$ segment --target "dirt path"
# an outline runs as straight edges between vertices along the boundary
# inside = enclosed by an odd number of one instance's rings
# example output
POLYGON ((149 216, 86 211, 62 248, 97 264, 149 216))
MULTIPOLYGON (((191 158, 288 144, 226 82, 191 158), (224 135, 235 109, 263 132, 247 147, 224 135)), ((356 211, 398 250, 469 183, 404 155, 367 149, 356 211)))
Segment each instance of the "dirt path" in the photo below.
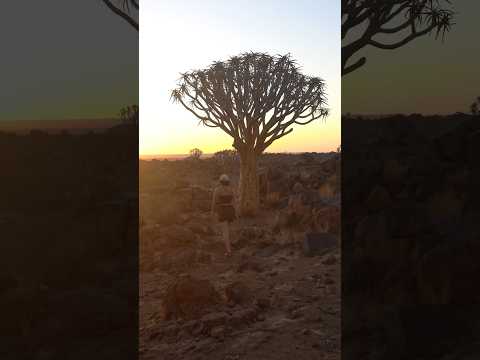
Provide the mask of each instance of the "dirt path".
MULTIPOLYGON (((261 245, 253 241, 246 244, 234 243, 235 253, 231 258, 225 258, 218 236, 212 236, 202 248, 211 256, 211 260, 204 264, 196 262, 182 269, 181 273, 209 280, 220 293, 224 293, 226 287, 234 282, 244 283, 257 302, 256 308, 253 303, 237 304, 224 304, 212 310, 210 315, 226 317, 226 325, 205 329, 206 319, 162 321, 161 309, 166 287, 178 276, 178 272, 167 272, 155 266, 151 271, 141 273, 140 314, 140 353, 143 360, 211 359, 215 360, 240 359, 244 360, 265 359, 340 359, 340 257, 338 248, 322 256, 308 257, 304 256, 299 245, 281 246, 275 243, 261 245), (264 305, 258 308, 259 298, 264 305)), ((242 223, 235 226, 244 227, 250 224, 242 223)), ((265 218, 256 221, 264 222, 265 218)))

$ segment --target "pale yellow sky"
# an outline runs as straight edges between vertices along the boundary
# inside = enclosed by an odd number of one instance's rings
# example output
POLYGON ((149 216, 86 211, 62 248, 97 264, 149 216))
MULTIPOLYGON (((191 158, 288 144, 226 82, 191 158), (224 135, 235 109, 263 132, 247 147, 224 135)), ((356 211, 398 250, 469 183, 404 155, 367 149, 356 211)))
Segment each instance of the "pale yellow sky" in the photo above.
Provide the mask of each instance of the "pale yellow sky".
MULTIPOLYGON (((231 147, 232 139, 220 130, 198 125, 198 120, 180 105, 170 102, 170 90, 175 88, 180 72, 207 67, 215 60, 225 60, 231 56, 247 51, 267 52, 273 55, 289 53, 297 60, 304 74, 323 78, 327 85, 328 103, 331 113, 324 123, 319 120, 304 126, 296 126, 293 132, 271 145, 266 151, 273 152, 318 152, 335 150, 340 143, 340 6, 321 6, 323 12, 315 14, 315 22, 309 21, 310 11, 315 12, 316 2, 306 0, 298 2, 296 6, 310 6, 308 12, 286 9, 273 0, 255 3, 245 0, 240 4, 216 0, 203 1, 200 7, 197 2, 190 1, 164 3, 154 0, 143 0, 141 12, 142 29, 140 33, 140 104, 141 110, 140 133, 140 155, 167 154, 185 154, 194 147, 200 148, 204 153, 210 153, 231 147), (255 9, 254 13, 243 11, 245 3, 255 9)), ((317 3, 326 3, 330 1, 324 0, 317 3)))

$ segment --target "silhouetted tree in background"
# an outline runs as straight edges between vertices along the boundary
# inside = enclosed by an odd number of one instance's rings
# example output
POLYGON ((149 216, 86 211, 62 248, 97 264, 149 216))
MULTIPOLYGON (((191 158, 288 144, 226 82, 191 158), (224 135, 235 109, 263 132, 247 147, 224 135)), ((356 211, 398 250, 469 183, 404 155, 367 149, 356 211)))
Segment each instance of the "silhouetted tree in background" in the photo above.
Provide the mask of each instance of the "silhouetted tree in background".
POLYGON ((139 30, 139 24, 134 13, 138 13, 139 7, 139 0, 102 0, 105 5, 114 13, 119 16, 123 19, 138 32, 139 30))
POLYGON ((226 149, 224 150, 223 150, 215 152, 214 157, 217 160, 222 163, 233 161, 237 158, 238 154, 238 152, 236 150, 226 149))
POLYGON ((203 151, 197 148, 193 148, 195 149, 190 150, 190 158, 193 159, 197 160, 200 159, 203 154, 203 151))
POLYGON ((300 73, 295 61, 291 59, 290 55, 278 56, 252 52, 233 57, 223 62, 216 62, 206 69, 193 71, 182 74, 178 87, 172 91, 172 99, 180 103, 206 126, 221 129, 233 138, 233 146, 240 154, 240 212, 244 215, 252 215, 257 212, 259 205, 259 190, 257 172, 257 159, 273 142, 292 132, 294 124, 305 125, 317 119, 327 117, 328 111, 324 106, 326 102, 324 81, 317 77, 309 77, 300 73))
POLYGON ((454 13, 451 9, 451 2, 447 0, 342 0, 342 23, 341 27, 342 45, 342 76, 350 73, 362 67, 366 62, 366 57, 361 57, 352 63, 348 64, 353 55, 363 48, 369 45, 381 49, 397 49, 418 38, 434 32, 437 38, 445 35, 452 27, 454 13), (387 43, 373 37, 386 35, 394 41, 387 43), (346 43, 347 35, 351 32, 355 32, 355 39, 346 43))
POLYGON ((480 96, 475 100, 476 101, 472 103, 470 107, 470 110, 473 115, 478 115, 480 112, 479 110, 480 106, 480 96))
POLYGON ((219 164, 222 168, 223 172, 227 172, 231 171, 234 165, 238 160, 238 153, 236 150, 226 149, 225 150, 219 151, 214 154, 214 158, 219 164))
POLYGON ((122 108, 120 111, 120 117, 121 121, 125 124, 133 124, 138 125, 139 119, 139 107, 136 105, 133 105, 122 108))

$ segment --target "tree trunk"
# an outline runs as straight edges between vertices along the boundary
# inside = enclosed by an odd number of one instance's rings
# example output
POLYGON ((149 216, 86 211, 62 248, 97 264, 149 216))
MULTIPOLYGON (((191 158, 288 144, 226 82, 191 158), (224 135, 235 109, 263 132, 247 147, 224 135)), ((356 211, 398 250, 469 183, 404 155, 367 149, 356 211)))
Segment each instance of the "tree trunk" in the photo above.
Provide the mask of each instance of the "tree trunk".
POLYGON ((246 216, 252 216, 257 213, 259 206, 259 186, 257 174, 257 156, 254 150, 250 150, 242 151, 240 154, 241 165, 240 170, 240 177, 239 192, 240 196, 239 209, 241 215, 246 216))

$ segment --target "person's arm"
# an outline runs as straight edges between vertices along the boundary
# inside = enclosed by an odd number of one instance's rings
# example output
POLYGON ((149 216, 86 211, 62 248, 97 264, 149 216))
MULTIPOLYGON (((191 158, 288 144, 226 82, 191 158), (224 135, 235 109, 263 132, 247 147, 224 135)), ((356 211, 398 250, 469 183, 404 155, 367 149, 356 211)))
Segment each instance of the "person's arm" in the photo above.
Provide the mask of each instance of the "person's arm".
POLYGON ((238 196, 237 192, 233 186, 231 186, 230 189, 232 197, 232 200, 231 205, 236 209, 234 210, 238 211, 238 196))
POLYGON ((293 210, 293 196, 289 196, 288 199, 287 205, 287 209, 290 211, 291 210, 293 210))

